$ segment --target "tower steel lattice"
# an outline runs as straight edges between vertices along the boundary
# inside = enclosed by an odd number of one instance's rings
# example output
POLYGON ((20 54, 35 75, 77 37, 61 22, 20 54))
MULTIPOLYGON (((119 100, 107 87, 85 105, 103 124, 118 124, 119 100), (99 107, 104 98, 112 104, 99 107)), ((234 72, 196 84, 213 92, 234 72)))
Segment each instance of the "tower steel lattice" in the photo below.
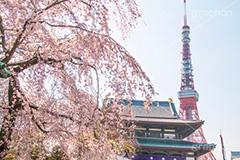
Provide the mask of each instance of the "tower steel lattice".
MULTIPOLYGON (((182 59, 181 80, 181 85, 180 90, 178 93, 178 97, 180 101, 180 106, 179 115, 182 119, 199 120, 200 120, 197 107, 197 101, 199 100, 199 96, 197 91, 194 88, 193 73, 193 69, 191 59, 190 47, 189 42, 190 44, 190 38, 189 36, 190 32, 190 28, 187 24, 186 2, 186 1, 187 0, 184 0, 184 25, 182 28, 182 40, 183 46, 182 55, 182 59)), ((200 128, 187 138, 187 140, 194 142, 203 143, 207 143, 202 128, 200 128)), ((206 160, 216 160, 216 159, 212 153, 212 152, 209 153, 204 155, 200 157, 199 158, 199 159, 206 160)))

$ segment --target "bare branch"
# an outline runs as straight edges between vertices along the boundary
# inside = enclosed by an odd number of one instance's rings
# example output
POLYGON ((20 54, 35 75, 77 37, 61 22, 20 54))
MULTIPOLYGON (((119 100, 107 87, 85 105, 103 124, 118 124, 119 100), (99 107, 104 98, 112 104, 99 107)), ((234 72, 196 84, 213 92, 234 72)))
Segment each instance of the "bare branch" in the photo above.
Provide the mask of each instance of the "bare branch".
MULTIPOLYGON (((74 12, 73 12, 69 9, 67 5, 63 4, 62 5, 71 15, 71 17, 72 15, 74 19, 77 24, 77 22, 78 20, 75 15, 74 12)), ((82 0, 81 2, 89 7, 94 9, 96 12, 96 8, 92 5, 82 0)))
POLYGON ((0 28, 2 43, 2 47, 5 53, 7 50, 5 46, 5 33, 2 21, 2 17, 0 15, 0 28))
POLYGON ((13 69, 15 73, 19 73, 24 70, 30 67, 31 66, 32 66, 38 63, 38 58, 36 57, 34 57, 24 62, 16 63, 9 64, 6 66, 18 66, 14 68, 13 69))
MULTIPOLYGON (((68 59, 56 60, 52 58, 44 59, 38 55, 38 57, 36 56, 26 61, 22 62, 15 63, 11 63, 6 65, 8 67, 15 66, 17 66, 13 68, 13 70, 15 73, 19 73, 24 70, 30 67, 35 65, 39 62, 42 61, 46 64, 51 65, 55 65, 53 64, 59 63, 63 64, 64 62, 68 61, 76 65, 84 65, 82 64, 81 64, 73 62, 73 59, 68 59)), ((79 60, 81 60, 81 58, 76 57, 72 57, 79 60)))
POLYGON ((36 6, 32 0, 30 0, 32 5, 33 5, 34 9, 36 10, 37 7, 36 6))
POLYGON ((93 33, 93 32, 86 29, 82 27, 70 25, 64 25, 56 24, 52 24, 46 21, 40 21, 40 23, 45 23, 51 27, 55 27, 66 28, 74 28, 79 29, 85 31, 89 33, 93 33))
MULTIPOLYGON (((61 114, 47 110, 48 109, 41 109, 41 108, 31 104, 29 104, 29 107, 38 111, 40 111, 48 113, 53 116, 57 118, 59 117, 68 119, 72 121, 77 121, 75 120, 74 119, 74 118, 70 116, 62 114, 61 114)), ((79 120, 78 122, 80 123, 79 120)))
POLYGON ((0 105, 0 108, 5 109, 9 109, 10 107, 6 105, 0 105))
POLYGON ((42 10, 47 10, 53 7, 66 1, 69 1, 67 0, 59 0, 61 1, 57 0, 42 10))
POLYGON ((10 60, 14 53, 16 49, 21 43, 20 44, 22 36, 26 29, 28 24, 31 24, 28 22, 32 19, 30 18, 26 20, 22 28, 22 31, 21 32, 17 37, 15 41, 11 50, 5 54, 5 57, 2 61, 2 62, 7 64, 10 60))
POLYGON ((35 123, 39 130, 46 134, 47 133, 51 132, 49 131, 47 131, 40 126, 40 125, 34 117, 33 112, 32 115, 32 121, 35 123))
POLYGON ((91 8, 94 7, 92 5, 82 0, 81 2, 83 3, 91 8))

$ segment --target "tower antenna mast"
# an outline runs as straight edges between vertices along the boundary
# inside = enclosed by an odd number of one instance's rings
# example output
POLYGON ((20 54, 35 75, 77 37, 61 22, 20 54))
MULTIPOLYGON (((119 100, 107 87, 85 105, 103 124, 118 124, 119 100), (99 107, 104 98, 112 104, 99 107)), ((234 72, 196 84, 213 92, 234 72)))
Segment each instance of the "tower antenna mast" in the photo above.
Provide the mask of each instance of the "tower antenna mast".
POLYGON ((184 0, 184 26, 187 26, 187 13, 186 4, 186 0, 184 0))

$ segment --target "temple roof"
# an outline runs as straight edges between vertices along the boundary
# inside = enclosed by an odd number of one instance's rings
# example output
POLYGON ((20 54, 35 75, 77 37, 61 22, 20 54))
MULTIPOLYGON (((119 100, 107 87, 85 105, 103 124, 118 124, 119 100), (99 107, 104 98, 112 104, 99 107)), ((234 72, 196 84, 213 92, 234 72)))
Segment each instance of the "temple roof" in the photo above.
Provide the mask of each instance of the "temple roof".
MULTIPOLYGON (((171 128, 176 129, 176 132, 178 132, 182 139, 183 139, 191 134, 201 126, 204 122, 205 121, 187 120, 180 119, 175 107, 174 103, 173 103, 166 101, 154 101, 146 107, 149 109, 146 109, 145 102, 141 100, 132 100, 129 102, 126 100, 121 100, 117 102, 119 103, 117 104, 122 105, 128 106, 125 111, 126 119, 135 121, 135 123, 139 126, 145 127, 149 127, 158 128, 160 124, 162 126, 160 127, 171 128), (130 112, 132 112, 135 117, 131 117, 129 113, 130 112)), ((113 103, 111 98, 110 104, 111 103, 113 103)))
POLYGON ((192 157, 197 156, 197 157, 207 153, 213 149, 214 149, 216 145, 215 144, 199 143, 195 143, 187 141, 176 139, 171 139, 151 138, 142 138, 138 137, 137 139, 138 141, 138 145, 136 146, 140 146, 141 150, 141 152, 146 153, 153 155, 160 155, 165 154, 171 156, 181 156, 192 157))
MULTIPOLYGON (((144 104, 144 101, 138 100, 132 100, 130 106, 131 104, 131 109, 132 109, 136 117, 140 117, 157 118, 177 118, 179 117, 176 111, 175 107, 173 103, 169 103, 168 101, 153 101, 152 104, 149 105, 149 110, 146 110, 146 108, 144 104)), ((126 101, 124 105, 128 104, 126 101)))
MULTIPOLYGON (((149 110, 146 110, 146 108, 145 101, 139 100, 132 100, 128 101, 124 99, 120 100, 119 100, 116 102, 120 105, 130 106, 132 107, 127 108, 126 113, 131 110, 134 112, 136 117, 162 118, 179 118, 178 114, 175 108, 174 103, 171 103, 167 101, 154 101, 150 104, 148 105, 149 109, 148 107, 149 110)), ((104 100, 108 102, 107 103, 113 104, 114 99, 111 98, 111 99, 104 100)))

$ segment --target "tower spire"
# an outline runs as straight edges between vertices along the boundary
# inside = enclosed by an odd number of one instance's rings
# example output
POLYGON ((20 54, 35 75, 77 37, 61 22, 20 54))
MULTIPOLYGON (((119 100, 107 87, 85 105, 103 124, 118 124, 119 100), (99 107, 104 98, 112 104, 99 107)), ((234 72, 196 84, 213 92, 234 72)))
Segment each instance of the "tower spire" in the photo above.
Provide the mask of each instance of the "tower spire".
POLYGON ((184 26, 187 26, 187 13, 186 4, 186 0, 184 0, 184 26))

